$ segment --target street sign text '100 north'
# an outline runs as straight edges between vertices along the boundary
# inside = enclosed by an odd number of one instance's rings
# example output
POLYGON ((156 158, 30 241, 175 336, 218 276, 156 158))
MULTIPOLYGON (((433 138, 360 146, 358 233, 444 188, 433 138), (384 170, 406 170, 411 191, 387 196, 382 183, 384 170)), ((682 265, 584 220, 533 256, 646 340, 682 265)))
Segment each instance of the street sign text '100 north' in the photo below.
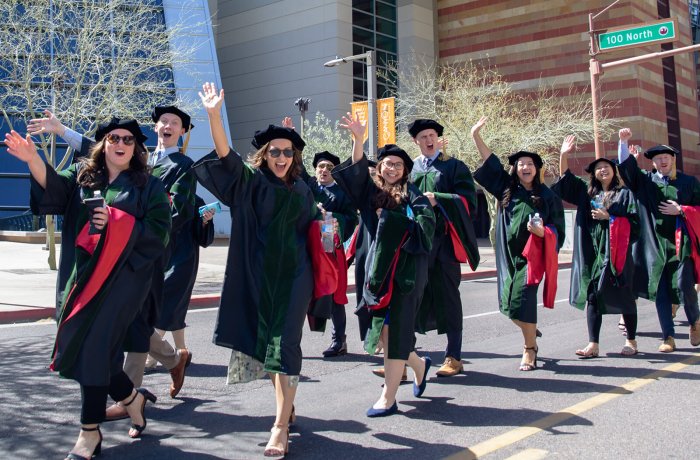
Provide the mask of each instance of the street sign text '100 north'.
POLYGON ((623 48, 644 46, 650 44, 671 42, 678 40, 677 23, 675 19, 665 19, 658 21, 630 26, 626 26, 613 29, 609 29, 605 32, 598 34, 597 44, 601 52, 611 51, 623 48))

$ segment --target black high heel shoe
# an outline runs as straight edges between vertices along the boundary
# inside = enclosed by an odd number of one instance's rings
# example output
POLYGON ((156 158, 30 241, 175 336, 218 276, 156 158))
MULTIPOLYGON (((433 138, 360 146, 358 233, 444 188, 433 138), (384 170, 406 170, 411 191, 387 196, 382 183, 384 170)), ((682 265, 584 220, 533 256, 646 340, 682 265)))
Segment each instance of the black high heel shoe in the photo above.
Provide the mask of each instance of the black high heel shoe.
POLYGON ((528 363, 523 360, 520 365, 519 370, 522 371, 534 371, 537 367, 537 360, 538 348, 537 346, 533 347, 526 347, 525 345, 524 350, 528 351, 533 350, 535 355, 534 360, 532 364, 528 363))
POLYGON ((89 460, 94 457, 101 453, 101 446, 103 438, 99 425, 92 428, 85 428, 81 427, 81 430, 88 432, 97 431, 99 436, 99 441, 90 457, 84 457, 77 454, 71 452, 66 456, 64 460, 89 460))
POLYGON ((128 407, 130 405, 135 401, 139 394, 143 397, 140 409, 141 416, 143 420, 143 425, 138 425, 132 422, 131 429, 135 430, 135 433, 129 432, 128 434, 130 438, 135 439, 140 437, 142 433, 145 429, 147 425, 147 421, 144 413, 145 409, 145 405, 149 398, 145 397, 144 391, 147 392, 149 390, 141 389, 135 392, 134 395, 129 402, 124 404, 124 407, 128 407))

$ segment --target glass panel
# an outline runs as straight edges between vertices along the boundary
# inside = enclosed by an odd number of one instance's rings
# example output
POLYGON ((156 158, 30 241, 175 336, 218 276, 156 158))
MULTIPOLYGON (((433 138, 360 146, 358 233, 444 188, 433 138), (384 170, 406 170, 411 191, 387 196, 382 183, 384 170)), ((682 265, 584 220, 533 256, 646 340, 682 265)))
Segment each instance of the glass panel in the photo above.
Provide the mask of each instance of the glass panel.
POLYGON ((376 14, 377 16, 389 19, 396 21, 396 7, 388 4, 384 2, 377 0, 376 3, 376 14))
POLYGON ((353 42, 366 46, 371 48, 374 47, 374 35, 371 31, 363 29, 357 27, 353 27, 353 42))
POLYGON ((377 49, 388 51, 395 54, 397 53, 397 42, 396 38, 381 35, 377 34, 376 38, 377 42, 377 49))
POLYGON ((366 29, 372 30, 374 28, 373 23, 373 16, 353 9, 352 17, 352 21, 353 26, 357 26, 362 27, 366 29))
POLYGON ((370 13, 373 13, 374 9, 373 6, 373 1, 371 0, 353 0, 352 3, 352 7, 359 10, 370 13))
POLYGON ((397 37, 397 27, 396 23, 388 20, 377 17, 376 22, 376 31, 393 37, 397 37))
POLYGON ((356 78, 354 78, 353 81, 353 94, 358 96, 362 96, 363 99, 366 98, 366 94, 365 87, 366 89, 366 84, 365 80, 356 78))

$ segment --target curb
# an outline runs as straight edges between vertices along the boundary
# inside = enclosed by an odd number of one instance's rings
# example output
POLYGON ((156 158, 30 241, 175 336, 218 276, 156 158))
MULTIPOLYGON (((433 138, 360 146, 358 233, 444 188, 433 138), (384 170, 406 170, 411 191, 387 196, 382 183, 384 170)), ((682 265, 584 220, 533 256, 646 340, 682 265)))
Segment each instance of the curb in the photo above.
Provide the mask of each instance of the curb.
MULTIPOLYGON (((55 307, 37 307, 30 310, 25 310, 0 312, 0 324, 6 324, 37 321, 45 318, 54 319, 55 315, 55 307)), ((195 310, 216 307, 218 307, 220 302, 220 293, 214 294, 202 294, 192 295, 188 309, 195 310)), ((496 277, 497 272, 495 269, 464 273, 461 274, 461 281, 467 281, 477 279, 496 277)), ((571 267, 572 262, 559 264, 559 269, 566 269, 571 267)), ((354 291, 356 284, 348 284, 348 291, 354 291)))

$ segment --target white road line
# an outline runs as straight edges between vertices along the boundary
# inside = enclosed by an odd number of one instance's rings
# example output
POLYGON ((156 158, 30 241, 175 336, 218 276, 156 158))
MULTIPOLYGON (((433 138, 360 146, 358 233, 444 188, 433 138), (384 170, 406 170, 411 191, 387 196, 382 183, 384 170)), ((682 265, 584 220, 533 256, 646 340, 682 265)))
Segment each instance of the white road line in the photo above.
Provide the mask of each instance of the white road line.
MULTIPOLYGON (((469 319, 492 315, 500 313, 499 309, 498 311, 494 311, 483 313, 466 316, 463 317, 464 320, 469 319)), ((567 299, 558 299, 560 300, 555 300, 554 304, 555 303, 567 302, 569 300, 567 299)), ((538 307, 542 307, 544 305, 542 304, 538 304, 538 307)))

